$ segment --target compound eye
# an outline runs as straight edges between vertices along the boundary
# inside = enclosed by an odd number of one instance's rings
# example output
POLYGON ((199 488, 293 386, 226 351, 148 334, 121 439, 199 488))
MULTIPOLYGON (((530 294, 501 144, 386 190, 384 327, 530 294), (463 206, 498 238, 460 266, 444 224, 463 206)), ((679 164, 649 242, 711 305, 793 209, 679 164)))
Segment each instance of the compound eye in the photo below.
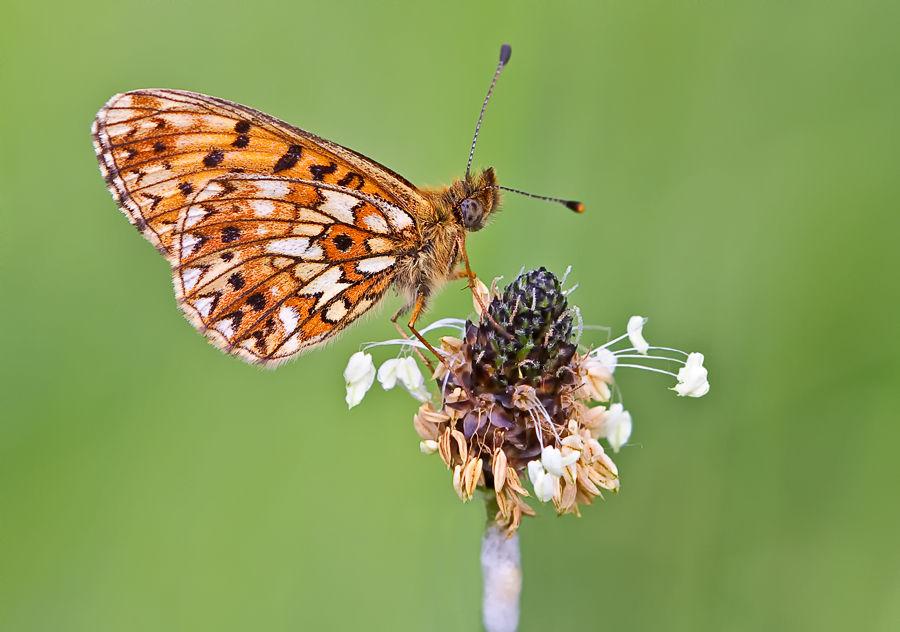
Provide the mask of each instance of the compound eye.
POLYGON ((482 220, 484 213, 483 205, 477 199, 468 198, 463 200, 460 207, 464 224, 468 228, 478 225, 482 220))

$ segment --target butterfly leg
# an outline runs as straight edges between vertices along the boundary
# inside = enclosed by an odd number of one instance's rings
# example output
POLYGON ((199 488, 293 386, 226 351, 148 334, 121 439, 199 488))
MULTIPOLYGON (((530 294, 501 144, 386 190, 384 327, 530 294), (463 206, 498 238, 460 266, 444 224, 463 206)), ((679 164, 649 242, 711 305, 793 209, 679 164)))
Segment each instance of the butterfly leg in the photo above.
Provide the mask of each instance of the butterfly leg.
MULTIPOLYGON (((415 304, 405 304, 392 315, 391 321, 403 339, 409 339, 409 337, 398 322, 400 316, 409 311, 415 304)), ((419 349, 414 347, 414 351, 418 357, 422 360, 433 374, 435 372, 435 368, 426 356, 419 349)), ((423 339, 415 332, 421 341, 423 339)), ((430 346, 426 341, 426 345, 430 346)), ((431 350, 434 353, 433 347, 431 350)), ((434 354, 439 358, 441 357, 434 354)))
POLYGON ((465 248, 465 232, 459 232, 456 237, 457 245, 465 266, 465 271, 458 271, 455 276, 458 278, 467 278, 469 287, 475 298, 478 302, 482 313, 487 313, 487 307, 484 303, 482 298, 475 288, 476 275, 472 272, 465 248))
POLYGON ((410 319, 407 326, 416 338, 433 354, 443 363, 447 369, 454 377, 456 381, 466 393, 469 398, 474 400, 474 396, 470 390, 451 367, 437 351, 420 333, 414 326, 424 306, 426 298, 426 294, 420 290, 417 296, 410 319))
POLYGON ((407 325, 412 334, 433 354, 440 359, 442 357, 436 350, 418 331, 415 327, 415 324, 424 306, 426 295, 420 291, 417 296, 410 319, 407 325))

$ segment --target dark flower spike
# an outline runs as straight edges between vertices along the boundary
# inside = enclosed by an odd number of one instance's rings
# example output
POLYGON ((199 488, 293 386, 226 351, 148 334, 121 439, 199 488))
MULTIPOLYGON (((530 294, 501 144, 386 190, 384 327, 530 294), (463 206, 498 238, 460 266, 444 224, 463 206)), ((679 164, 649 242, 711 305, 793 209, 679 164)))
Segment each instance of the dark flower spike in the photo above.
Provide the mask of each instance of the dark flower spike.
MULTIPOLYGON (((443 319, 422 330, 423 334, 445 326, 458 330, 460 337, 442 337, 438 349, 442 361, 433 377, 438 389, 437 408, 432 404, 412 356, 386 362, 377 376, 387 390, 398 381, 423 404, 413 420, 424 454, 438 453, 453 475, 453 488, 463 501, 469 501, 478 487, 493 495, 497 506, 496 522, 512 536, 524 515, 535 515, 522 498, 532 495, 522 486, 520 476, 527 471, 536 498, 543 503, 552 500, 558 513, 579 513, 579 505, 590 504, 604 489, 618 491, 618 470, 597 439, 606 439, 616 453, 630 437, 632 422, 621 401, 611 401, 616 366, 641 368, 678 378, 677 394, 699 397, 709 390, 702 355, 648 345, 641 334, 646 320, 635 316, 628 324, 627 333, 595 349, 579 350, 578 341, 583 328, 578 308, 570 305, 562 283, 553 273, 543 268, 520 273, 501 293, 478 282, 480 298, 475 304, 477 320, 443 319), (677 374, 654 367, 618 362, 622 359, 664 360, 685 365, 677 374), (688 357, 687 361, 665 356, 647 355, 650 349, 688 357), (627 338, 633 346, 612 352, 611 347, 627 338), (383 379, 383 373, 392 376, 396 366, 403 369, 395 379, 383 379)), ((346 372, 349 404, 357 404, 374 380, 374 365, 368 353, 355 354, 346 372)), ((424 348, 418 340, 392 340, 367 346, 395 345, 424 348)))

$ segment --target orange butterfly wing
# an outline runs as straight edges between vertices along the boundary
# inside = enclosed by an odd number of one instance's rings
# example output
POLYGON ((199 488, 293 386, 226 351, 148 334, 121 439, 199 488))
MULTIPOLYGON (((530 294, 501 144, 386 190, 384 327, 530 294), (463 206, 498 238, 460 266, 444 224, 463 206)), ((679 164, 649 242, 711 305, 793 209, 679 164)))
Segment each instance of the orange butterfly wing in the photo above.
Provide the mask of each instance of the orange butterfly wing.
POLYGON ((254 363, 273 366, 333 336, 379 301, 393 281, 400 259, 422 246, 418 220, 430 217, 435 210, 412 184, 388 169, 356 153, 244 106, 200 94, 166 90, 142 90, 114 96, 95 118, 93 133, 98 159, 109 189, 128 218, 172 264, 176 296, 188 319, 218 347, 254 363))

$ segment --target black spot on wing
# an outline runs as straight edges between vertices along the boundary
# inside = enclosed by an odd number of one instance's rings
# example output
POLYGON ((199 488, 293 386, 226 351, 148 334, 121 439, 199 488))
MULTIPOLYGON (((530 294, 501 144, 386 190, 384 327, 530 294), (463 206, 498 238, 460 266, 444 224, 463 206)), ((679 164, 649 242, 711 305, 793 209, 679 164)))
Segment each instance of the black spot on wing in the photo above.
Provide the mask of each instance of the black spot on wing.
POLYGON ((250 141, 249 136, 243 135, 239 135, 236 139, 231 145, 237 148, 244 148, 248 146, 250 141))
POLYGON ((177 185, 179 189, 184 196, 190 195, 193 191, 193 187, 190 183, 186 182, 182 182, 177 185))
POLYGON ((228 283, 236 290, 242 289, 246 284, 244 277, 240 273, 236 272, 231 275, 228 279, 228 283))
POLYGON ((345 252, 351 248, 353 244, 353 239, 349 236, 345 234, 340 234, 333 237, 333 242, 336 248, 341 251, 345 252))
POLYGON ((288 150, 276 163, 273 168, 273 174, 294 167, 300 159, 302 154, 302 146, 294 144, 290 146, 288 150))
POLYGON ((213 168, 219 165, 223 161, 224 157, 224 152, 218 150, 214 150, 204 157, 203 162, 204 165, 209 168, 213 168))
POLYGON ((331 162, 328 166, 315 164, 310 166, 309 170, 314 181, 323 181, 325 176, 326 175, 334 173, 337 169, 337 165, 335 163, 331 162))
POLYGON ((166 150, 166 146, 163 142, 159 141, 153 145, 153 149, 155 153, 160 153, 166 150))
POLYGON ((240 237, 240 230, 235 226, 227 226, 222 229, 221 234, 221 241, 224 243, 229 243, 238 240, 240 237))
POLYGON ((232 319, 232 326, 234 330, 239 329, 243 319, 243 313, 239 310, 237 311, 228 313, 221 318, 222 320, 232 319))
POLYGON ((360 174, 353 172, 348 172, 345 176, 338 181, 337 185, 360 190, 364 186, 365 182, 363 178, 360 174))
POLYGON ((251 333, 250 336, 255 339, 254 345, 260 353, 265 353, 266 348, 265 343, 265 335, 263 331, 258 330, 251 333))
POLYGON ((265 305, 266 301, 264 295, 258 292, 253 294, 248 297, 247 302, 250 307, 256 311, 262 310, 265 305))
POLYGON ((245 121, 240 121, 235 124, 235 131, 240 134, 246 134, 250 130, 251 126, 249 122, 245 121))

